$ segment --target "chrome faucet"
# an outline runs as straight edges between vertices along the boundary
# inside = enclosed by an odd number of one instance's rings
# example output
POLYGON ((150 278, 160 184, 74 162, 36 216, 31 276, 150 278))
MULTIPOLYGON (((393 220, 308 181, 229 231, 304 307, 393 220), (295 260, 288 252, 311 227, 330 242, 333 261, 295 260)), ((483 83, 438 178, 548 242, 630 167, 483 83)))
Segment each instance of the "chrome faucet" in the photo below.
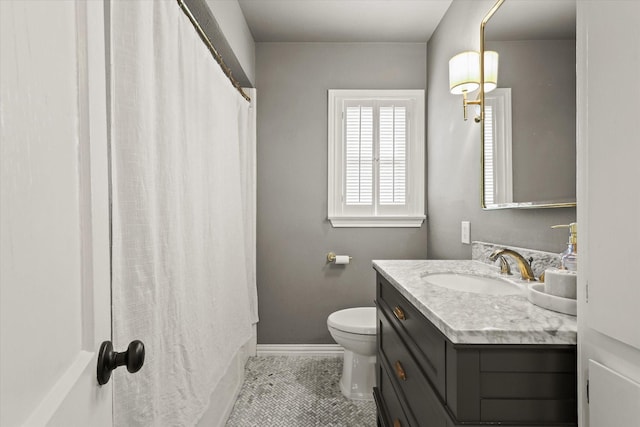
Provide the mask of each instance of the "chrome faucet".
POLYGON ((488 258, 492 261, 496 261, 499 257, 507 255, 514 259, 517 263, 519 269, 523 280, 534 281, 536 280, 535 276, 531 268, 530 262, 517 252, 510 249, 502 248, 504 249, 499 249, 493 252, 488 258))

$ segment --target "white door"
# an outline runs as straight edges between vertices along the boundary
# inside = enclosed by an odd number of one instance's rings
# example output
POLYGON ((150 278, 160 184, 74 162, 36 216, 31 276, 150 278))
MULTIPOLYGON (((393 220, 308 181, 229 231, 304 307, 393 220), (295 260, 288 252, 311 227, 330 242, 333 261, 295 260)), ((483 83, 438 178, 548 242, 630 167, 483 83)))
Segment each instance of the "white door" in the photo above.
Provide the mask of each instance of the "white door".
POLYGON ((578 88, 578 197, 579 283, 578 306, 579 384, 580 427, 640 427, 640 276, 638 272, 638 243, 640 239, 640 139, 638 128, 640 113, 640 84, 640 27, 636 24, 640 13, 640 0, 619 0, 615 1, 578 1, 577 64, 578 88))
POLYGON ((56 426, 112 426, 112 393, 110 384, 99 386, 96 379, 96 356, 100 343, 111 336, 110 301, 108 166, 105 67, 104 14, 102 1, 63 0, 54 1, 0 0, 0 81, 1 171, 0 372, 0 423, 3 427, 51 425, 56 426))

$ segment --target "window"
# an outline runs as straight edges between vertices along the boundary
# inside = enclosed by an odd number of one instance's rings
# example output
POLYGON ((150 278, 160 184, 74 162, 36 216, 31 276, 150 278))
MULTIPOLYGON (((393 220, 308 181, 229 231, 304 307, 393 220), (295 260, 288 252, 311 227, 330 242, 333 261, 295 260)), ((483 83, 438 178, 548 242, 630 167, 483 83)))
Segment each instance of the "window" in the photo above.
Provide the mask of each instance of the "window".
POLYGON ((328 143, 328 217, 334 227, 420 227, 425 218, 424 203, 424 90, 329 90, 328 143))
POLYGON ((493 91, 485 96, 484 133, 484 173, 484 206, 493 205, 508 204, 513 202, 512 144, 511 124, 511 88, 500 88, 493 91))

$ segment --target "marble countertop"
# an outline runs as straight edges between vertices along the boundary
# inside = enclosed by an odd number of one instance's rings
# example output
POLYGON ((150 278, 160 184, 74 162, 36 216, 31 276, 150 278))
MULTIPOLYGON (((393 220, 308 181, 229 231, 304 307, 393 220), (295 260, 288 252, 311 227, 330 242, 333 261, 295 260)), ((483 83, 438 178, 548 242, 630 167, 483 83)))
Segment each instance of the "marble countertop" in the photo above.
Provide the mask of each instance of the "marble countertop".
MULTIPOLYGON (((373 267, 385 278, 451 341, 458 344, 577 344, 577 323, 575 317, 550 311, 534 305, 526 299, 526 287, 528 282, 516 279, 508 280, 522 287, 522 295, 490 295, 458 291, 430 284, 423 278, 427 274, 447 272, 505 279, 499 272, 499 268, 479 261, 461 260, 373 260, 373 267)), ((513 273, 518 276, 517 270, 513 273)))

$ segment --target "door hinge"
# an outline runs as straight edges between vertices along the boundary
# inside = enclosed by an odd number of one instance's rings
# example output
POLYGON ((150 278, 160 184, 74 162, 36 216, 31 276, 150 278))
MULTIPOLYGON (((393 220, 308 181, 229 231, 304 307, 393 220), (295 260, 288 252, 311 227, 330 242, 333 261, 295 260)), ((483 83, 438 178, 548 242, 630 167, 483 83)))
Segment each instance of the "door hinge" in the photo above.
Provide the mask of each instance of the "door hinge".
POLYGON ((585 302, 587 302, 588 304, 589 296, 589 284, 587 280, 585 288, 585 302))
POLYGON ((587 380, 586 385, 586 397, 587 403, 588 405, 590 401, 589 390, 589 380, 587 380))

